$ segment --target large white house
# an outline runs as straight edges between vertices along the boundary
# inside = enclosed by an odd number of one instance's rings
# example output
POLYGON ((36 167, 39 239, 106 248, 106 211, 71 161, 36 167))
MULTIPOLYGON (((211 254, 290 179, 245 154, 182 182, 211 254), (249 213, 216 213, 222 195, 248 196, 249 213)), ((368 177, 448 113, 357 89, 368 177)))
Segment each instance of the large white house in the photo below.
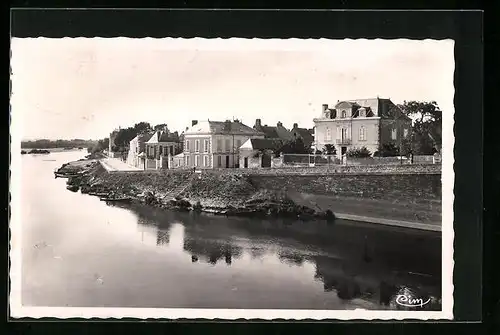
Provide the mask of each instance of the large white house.
POLYGON ((264 133, 258 131, 250 127, 245 125, 238 120, 230 121, 200 121, 194 120, 191 127, 184 132, 184 149, 183 154, 185 167, 194 167, 202 169, 221 168, 233 168, 239 166, 239 147, 250 138, 264 138, 264 133))
POLYGON ((403 111, 389 99, 375 98, 363 99, 339 101, 330 109, 327 103, 322 106, 322 116, 313 120, 315 125, 314 143, 316 148, 321 150, 327 145, 333 145, 336 149, 337 155, 341 156, 351 149, 365 147, 373 154, 378 150, 381 145, 391 143, 398 145, 407 137, 411 128, 411 119, 401 112, 403 111))

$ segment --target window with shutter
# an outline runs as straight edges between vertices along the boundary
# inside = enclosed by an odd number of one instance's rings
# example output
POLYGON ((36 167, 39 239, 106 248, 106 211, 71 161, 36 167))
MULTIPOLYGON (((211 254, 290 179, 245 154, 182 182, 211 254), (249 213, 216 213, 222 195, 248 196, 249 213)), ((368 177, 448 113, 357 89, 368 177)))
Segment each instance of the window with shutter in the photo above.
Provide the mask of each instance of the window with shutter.
POLYGON ((221 139, 217 139, 217 152, 222 152, 222 144, 223 146, 222 141, 221 139))

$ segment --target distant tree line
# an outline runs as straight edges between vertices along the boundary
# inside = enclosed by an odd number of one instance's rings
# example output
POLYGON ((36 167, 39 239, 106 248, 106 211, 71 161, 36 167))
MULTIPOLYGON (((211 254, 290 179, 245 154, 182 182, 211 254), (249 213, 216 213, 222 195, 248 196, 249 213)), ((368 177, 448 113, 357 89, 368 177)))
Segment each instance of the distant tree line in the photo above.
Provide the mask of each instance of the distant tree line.
POLYGON ((75 139, 69 140, 60 140, 62 139, 57 140, 39 139, 40 140, 24 141, 21 142, 21 148, 30 149, 68 148, 86 148, 94 146, 98 142, 91 140, 75 139))

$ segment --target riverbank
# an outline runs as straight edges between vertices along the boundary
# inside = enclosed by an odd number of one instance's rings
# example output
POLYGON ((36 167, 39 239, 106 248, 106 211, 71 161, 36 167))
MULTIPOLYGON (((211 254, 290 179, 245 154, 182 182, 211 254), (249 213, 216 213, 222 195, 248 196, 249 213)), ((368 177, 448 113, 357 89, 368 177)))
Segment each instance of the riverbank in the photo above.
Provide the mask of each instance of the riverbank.
POLYGON ((61 172, 72 174, 84 171, 82 176, 72 178, 68 181, 69 185, 86 193, 97 194, 108 199, 119 198, 124 200, 137 201, 152 206, 185 211, 189 210, 227 215, 297 217, 303 220, 322 219, 332 221, 337 218, 418 229, 441 231, 441 209, 440 192, 435 184, 440 180, 440 175, 428 177, 421 175, 351 176, 265 176, 241 174, 236 171, 232 173, 208 173, 197 174, 190 171, 163 171, 117 172, 109 173, 95 159, 71 163, 62 167, 61 172))

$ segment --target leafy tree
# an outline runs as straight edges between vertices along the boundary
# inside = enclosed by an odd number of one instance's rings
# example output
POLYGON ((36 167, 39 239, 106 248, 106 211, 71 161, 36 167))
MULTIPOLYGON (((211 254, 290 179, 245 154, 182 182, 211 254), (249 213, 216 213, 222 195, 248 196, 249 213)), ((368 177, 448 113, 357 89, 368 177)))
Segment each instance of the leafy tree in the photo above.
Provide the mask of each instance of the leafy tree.
POLYGON ((166 123, 162 123, 162 124, 155 125, 153 128, 154 131, 164 130, 167 126, 167 124, 166 123))
POLYGON ((90 147, 89 147, 87 151, 92 153, 101 152, 109 147, 109 138, 106 138, 98 140, 96 144, 90 147))
POLYGON ((379 157, 390 157, 399 156, 399 148, 392 142, 388 142, 390 143, 385 143, 379 147, 378 151, 376 152, 375 152, 374 156, 379 157))
POLYGON ((326 144, 323 149, 323 154, 328 155, 336 155, 336 149, 334 145, 330 144, 326 144))
POLYGON ((442 141, 442 112, 435 101, 428 102, 414 101, 406 101, 398 107, 403 111, 403 113, 414 120, 412 127, 412 151, 416 154, 432 154, 437 151, 441 151, 442 141))
POLYGON ((366 147, 363 147, 359 148, 353 148, 349 150, 346 154, 347 157, 352 158, 362 158, 371 157, 371 153, 366 147))
POLYGON ((311 149, 305 145, 301 137, 296 137, 296 138, 287 142, 283 145, 281 149, 277 150, 277 152, 281 152, 287 154, 309 154, 311 151, 311 149))
MULTIPOLYGON (((150 124, 146 122, 138 122, 140 123, 135 124, 133 128, 135 132, 135 136, 140 133, 147 132, 152 130, 152 128, 150 124)), ((133 137, 132 138, 133 140, 133 137)))

